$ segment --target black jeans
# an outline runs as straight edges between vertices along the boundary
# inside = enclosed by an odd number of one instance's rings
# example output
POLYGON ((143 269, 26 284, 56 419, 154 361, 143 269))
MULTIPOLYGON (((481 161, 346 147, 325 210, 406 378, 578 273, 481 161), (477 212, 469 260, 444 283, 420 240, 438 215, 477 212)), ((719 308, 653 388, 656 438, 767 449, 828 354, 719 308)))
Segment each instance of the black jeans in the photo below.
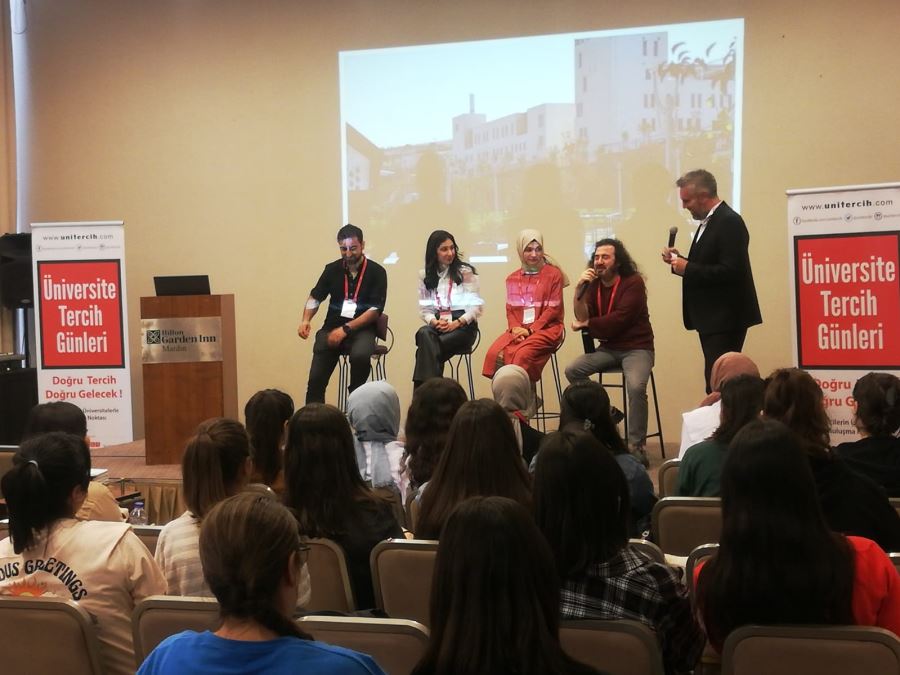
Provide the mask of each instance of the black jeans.
POLYGON ((710 379, 712 367, 716 360, 723 354, 730 352, 741 352, 748 330, 744 328, 736 331, 704 334, 699 334, 701 345, 703 351, 705 364, 704 371, 707 394, 711 393, 711 386, 710 379))
POLYGON ((430 378, 442 376, 444 363, 450 358, 471 348, 477 336, 477 323, 469 323, 449 333, 441 333, 429 326, 423 326, 417 332, 415 337, 417 346, 415 366, 413 376, 413 382, 420 384, 430 378))
POLYGON ((337 348, 329 347, 326 340, 332 328, 322 328, 316 334, 306 396, 306 403, 317 402, 324 402, 327 385, 342 353, 348 354, 350 362, 350 379, 349 392, 365 383, 369 376, 371 365, 371 357, 375 350, 376 340, 375 326, 371 325, 357 330, 347 336, 337 348))

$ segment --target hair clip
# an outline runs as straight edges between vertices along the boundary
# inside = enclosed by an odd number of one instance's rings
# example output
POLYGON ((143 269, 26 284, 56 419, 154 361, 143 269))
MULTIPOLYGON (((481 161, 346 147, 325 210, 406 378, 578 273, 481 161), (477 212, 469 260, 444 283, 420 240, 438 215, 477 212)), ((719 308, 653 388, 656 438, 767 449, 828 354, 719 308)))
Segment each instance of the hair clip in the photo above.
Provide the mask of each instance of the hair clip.
POLYGON ((39 465, 37 461, 33 459, 27 461, 28 464, 32 464, 39 470, 40 470, 39 465))

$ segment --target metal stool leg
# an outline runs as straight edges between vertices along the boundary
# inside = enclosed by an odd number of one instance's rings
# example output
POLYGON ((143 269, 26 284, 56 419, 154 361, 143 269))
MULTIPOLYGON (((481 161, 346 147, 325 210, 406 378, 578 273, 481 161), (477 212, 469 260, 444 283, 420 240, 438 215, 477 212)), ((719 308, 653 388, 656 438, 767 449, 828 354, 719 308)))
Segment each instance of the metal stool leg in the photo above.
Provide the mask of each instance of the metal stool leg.
POLYGON ((539 430, 544 433, 546 433, 546 416, 544 396, 543 380, 542 378, 537 381, 537 394, 541 402, 540 410, 536 411, 534 417, 537 422, 539 430))
POLYGON ((657 424, 657 434, 659 438, 661 453, 661 457, 665 460, 665 452, 662 427, 661 424, 661 420, 654 374, 651 369, 650 381, 654 402, 655 413, 657 424))
POLYGON ((348 357, 341 355, 339 359, 338 367, 339 371, 338 394, 338 407, 341 411, 346 413, 347 403, 347 389, 349 382, 349 362, 348 357))
POLYGON ((470 400, 474 400, 475 396, 474 389, 474 385, 472 372, 471 353, 469 353, 464 355, 465 360, 467 369, 469 392, 469 396, 470 400))

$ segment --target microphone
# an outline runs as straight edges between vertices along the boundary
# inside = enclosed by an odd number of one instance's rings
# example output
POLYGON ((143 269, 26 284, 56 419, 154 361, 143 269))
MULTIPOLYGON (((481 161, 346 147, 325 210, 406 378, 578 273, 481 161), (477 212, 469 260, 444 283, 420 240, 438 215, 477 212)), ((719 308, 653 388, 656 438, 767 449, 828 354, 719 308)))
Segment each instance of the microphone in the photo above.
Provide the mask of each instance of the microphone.
POLYGON ((669 234, 667 248, 673 248, 675 243, 676 236, 678 231, 678 226, 674 226, 669 229, 669 234))

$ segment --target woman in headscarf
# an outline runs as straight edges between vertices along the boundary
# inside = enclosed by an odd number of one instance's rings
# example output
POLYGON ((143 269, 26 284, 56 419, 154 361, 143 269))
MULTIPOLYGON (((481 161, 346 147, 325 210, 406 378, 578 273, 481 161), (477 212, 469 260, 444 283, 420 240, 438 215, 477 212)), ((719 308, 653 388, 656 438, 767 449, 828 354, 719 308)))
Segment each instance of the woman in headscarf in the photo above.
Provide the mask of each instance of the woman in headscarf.
POLYGON ((529 425, 529 420, 535 412, 535 404, 531 382, 527 373, 520 365, 506 365, 497 370, 491 384, 493 398, 507 413, 511 419, 519 448, 526 463, 530 463, 537 451, 544 434, 529 425))
POLYGON ((739 375, 748 375, 759 378, 760 374, 758 367, 752 359, 739 352, 727 352, 718 358, 713 365, 710 376, 712 392, 700 402, 699 407, 682 414, 683 423, 679 458, 683 458, 687 449, 711 437, 714 431, 719 427, 721 420, 721 389, 725 382, 739 375))
POLYGON ((509 329, 495 340, 487 352, 483 368, 483 376, 492 378, 497 369, 505 365, 518 365, 526 370, 532 382, 537 382, 545 365, 564 337, 564 310, 562 290, 569 282, 553 259, 544 253, 542 235, 538 230, 528 229, 519 233, 517 244, 517 250, 522 266, 506 278, 507 297, 506 310, 509 329))
POLYGON ((404 451, 403 445, 397 441, 400 428, 400 402, 395 388, 384 380, 366 383, 352 392, 348 399, 347 410, 349 422, 355 433, 355 447, 357 460, 362 477, 375 489, 384 488, 398 496, 405 494, 406 480, 401 476, 400 464, 404 451))

